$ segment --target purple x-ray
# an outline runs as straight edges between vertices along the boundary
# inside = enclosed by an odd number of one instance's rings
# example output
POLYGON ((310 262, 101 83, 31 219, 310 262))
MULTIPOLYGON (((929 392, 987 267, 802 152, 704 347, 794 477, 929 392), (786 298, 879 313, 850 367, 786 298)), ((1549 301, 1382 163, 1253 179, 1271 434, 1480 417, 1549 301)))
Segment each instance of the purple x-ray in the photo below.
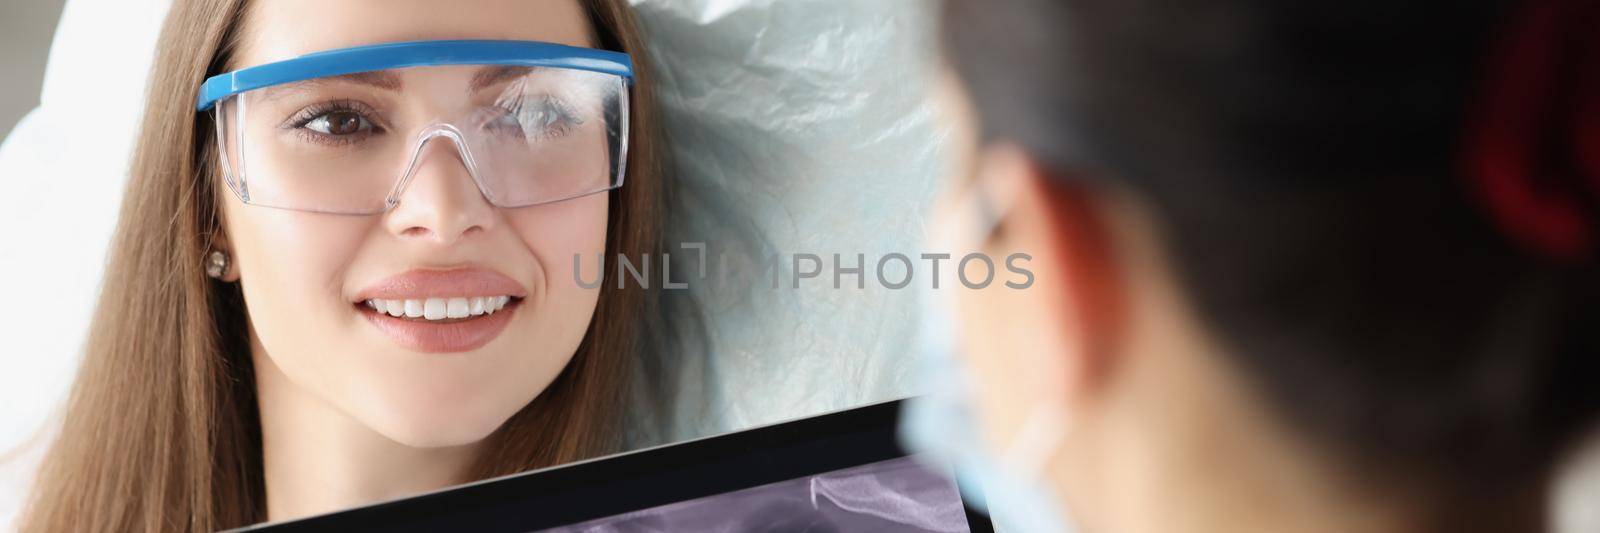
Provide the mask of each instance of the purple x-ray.
POLYGON ((749 488, 557 528, 545 531, 566 533, 721 532, 809 532, 820 533, 840 531, 907 532, 967 532, 968 527, 962 502, 954 483, 911 458, 902 458, 749 488))

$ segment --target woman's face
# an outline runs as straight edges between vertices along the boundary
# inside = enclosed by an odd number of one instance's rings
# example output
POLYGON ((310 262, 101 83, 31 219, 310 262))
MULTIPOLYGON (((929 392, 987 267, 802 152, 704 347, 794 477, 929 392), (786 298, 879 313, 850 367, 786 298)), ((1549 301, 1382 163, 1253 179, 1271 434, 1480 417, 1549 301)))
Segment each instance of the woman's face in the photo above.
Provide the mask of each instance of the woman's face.
MULTIPOLYGON (((258 372, 274 373, 295 393, 319 400, 390 439, 412 446, 453 446, 481 440, 535 398, 569 362, 583 337, 596 307, 599 289, 584 289, 575 280, 574 257, 583 254, 583 280, 596 279, 606 236, 608 197, 603 193, 550 204, 512 209, 495 208, 482 196, 453 145, 443 138, 427 143, 398 204, 384 214, 359 216, 323 214, 245 205, 218 180, 224 199, 225 245, 233 257, 246 303, 258 372), (445 323, 381 316, 365 302, 373 295, 448 306, 453 297, 511 296, 502 310, 445 323)), ((232 67, 240 68, 286 59, 311 52, 386 42, 440 39, 498 39, 543 41, 590 47, 588 18, 575 0, 483 0, 467 10, 457 3, 426 0, 273 0, 252 3, 244 20, 232 67)), ((408 73, 402 71, 401 98, 422 98, 405 92, 408 73)))

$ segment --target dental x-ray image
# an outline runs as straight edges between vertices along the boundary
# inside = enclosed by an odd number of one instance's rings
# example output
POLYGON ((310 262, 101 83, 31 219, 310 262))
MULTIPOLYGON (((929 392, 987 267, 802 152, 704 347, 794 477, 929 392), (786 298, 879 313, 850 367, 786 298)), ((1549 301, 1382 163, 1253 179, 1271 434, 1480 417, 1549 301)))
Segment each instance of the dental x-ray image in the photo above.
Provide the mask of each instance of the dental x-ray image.
POLYGON ((842 470, 804 477, 547 530, 552 533, 762 532, 803 532, 870 531, 890 533, 967 532, 968 526, 961 498, 953 483, 908 456, 842 470))

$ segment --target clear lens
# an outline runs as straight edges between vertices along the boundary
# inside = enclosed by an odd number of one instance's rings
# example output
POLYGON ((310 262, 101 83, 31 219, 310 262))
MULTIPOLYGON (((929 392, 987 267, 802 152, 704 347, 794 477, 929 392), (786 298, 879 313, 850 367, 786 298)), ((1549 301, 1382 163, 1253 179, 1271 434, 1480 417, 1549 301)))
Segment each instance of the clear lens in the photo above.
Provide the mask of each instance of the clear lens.
POLYGON ((500 207, 522 207, 583 196, 621 186, 626 153, 628 102, 626 81, 619 76, 570 69, 491 66, 440 66, 410 68, 311 80, 250 91, 220 101, 216 108, 219 142, 229 186, 248 204, 318 212, 364 214, 382 212, 400 200, 410 177, 421 163, 422 148, 432 141, 452 142, 462 151, 461 160, 489 201, 500 207))

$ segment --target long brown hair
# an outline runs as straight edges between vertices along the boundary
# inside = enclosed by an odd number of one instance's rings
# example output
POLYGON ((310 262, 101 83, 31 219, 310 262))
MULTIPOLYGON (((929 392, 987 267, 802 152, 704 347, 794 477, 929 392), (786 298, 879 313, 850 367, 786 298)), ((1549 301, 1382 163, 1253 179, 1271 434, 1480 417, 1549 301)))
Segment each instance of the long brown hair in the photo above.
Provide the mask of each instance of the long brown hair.
MULTIPOLYGON (((245 7, 243 0, 181 0, 172 5, 160 38, 141 130, 83 361, 67 404, 62 428, 39 470, 31 501, 19 525, 25 531, 215 530, 260 522, 266 517, 260 427, 243 300, 238 285, 211 280, 203 273, 202 260, 220 227, 213 123, 192 108, 202 79, 225 70, 245 7)), ((637 323, 654 306, 654 294, 638 286, 620 288, 607 283, 584 340, 561 376, 485 441, 472 476, 486 478, 613 452, 619 447, 621 414, 629 379, 637 323)), ((583 0, 597 45, 635 57, 626 186, 611 192, 606 257, 624 254, 635 262, 657 248, 662 191, 651 69, 633 15, 624 0, 583 0)))

